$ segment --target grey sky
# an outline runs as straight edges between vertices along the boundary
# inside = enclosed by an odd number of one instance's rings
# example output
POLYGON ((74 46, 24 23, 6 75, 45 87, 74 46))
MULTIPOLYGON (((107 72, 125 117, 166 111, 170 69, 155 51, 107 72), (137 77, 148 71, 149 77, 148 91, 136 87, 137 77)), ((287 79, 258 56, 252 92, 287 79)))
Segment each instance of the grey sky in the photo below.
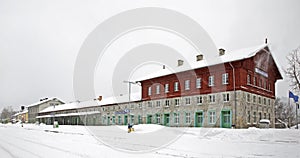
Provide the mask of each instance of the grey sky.
MULTIPOLYGON (((225 48, 227 50, 233 50, 263 44, 265 37, 269 39, 270 47, 279 67, 284 70, 287 64, 285 56, 292 50, 300 45, 300 1, 296 0, 267 0, 263 1, 259 0, 243 1, 239 0, 219 1, 176 1, 172 0, 164 1, 159 0, 111 1, 81 1, 77 0, 59 1, 43 1, 33 0, 25 1, 17 0, 13 1, 9 0, 0 0, 0 7, 0 108, 7 105, 18 106, 22 104, 27 105, 37 101, 42 97, 58 97, 67 102, 74 100, 72 87, 74 66, 76 57, 83 42, 90 32, 100 23, 114 15, 127 10, 143 7, 160 7, 175 10, 190 17, 199 23, 209 34, 217 46, 225 48)), ((276 92, 278 96, 286 96, 289 88, 287 80, 277 82, 277 90, 276 92)), ((144 40, 142 34, 132 34, 117 41, 121 45, 127 46, 126 39, 132 39, 136 44, 144 40), (132 37, 140 37, 136 40, 132 37)), ((106 88, 99 88, 102 82, 95 82, 96 88, 96 92, 105 96, 111 95, 106 88)), ((111 51, 116 50, 117 45, 112 45, 111 51)), ((122 47, 118 47, 118 51, 122 51, 122 47)), ((124 85, 124 94, 127 87, 124 85)), ((95 80, 100 76, 96 74, 95 80)), ((157 38, 153 37, 152 40, 157 38)))

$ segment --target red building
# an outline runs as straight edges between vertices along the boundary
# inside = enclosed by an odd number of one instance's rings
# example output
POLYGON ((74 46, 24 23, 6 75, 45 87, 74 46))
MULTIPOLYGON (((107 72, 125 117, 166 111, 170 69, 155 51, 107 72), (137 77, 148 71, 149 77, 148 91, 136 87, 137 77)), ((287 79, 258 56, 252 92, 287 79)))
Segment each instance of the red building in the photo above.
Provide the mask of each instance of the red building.
MULTIPOLYGON (((203 64, 205 61, 205 56, 201 55, 197 57, 191 69, 170 74, 164 73, 159 76, 154 76, 140 81, 142 85, 142 101, 159 101, 168 104, 169 110, 164 111, 164 113, 171 113, 175 111, 179 113, 182 111, 189 111, 194 116, 190 121, 193 126, 212 126, 229 127, 233 125, 241 128, 255 125, 261 119, 270 119, 273 127, 274 125, 274 118, 275 84, 277 80, 282 79, 282 76, 267 45, 263 45, 256 47, 227 53, 224 49, 220 49, 219 61, 207 65, 203 64), (177 106, 184 107, 176 110, 177 106)), ((182 66, 183 61, 179 60, 178 67, 182 66)))

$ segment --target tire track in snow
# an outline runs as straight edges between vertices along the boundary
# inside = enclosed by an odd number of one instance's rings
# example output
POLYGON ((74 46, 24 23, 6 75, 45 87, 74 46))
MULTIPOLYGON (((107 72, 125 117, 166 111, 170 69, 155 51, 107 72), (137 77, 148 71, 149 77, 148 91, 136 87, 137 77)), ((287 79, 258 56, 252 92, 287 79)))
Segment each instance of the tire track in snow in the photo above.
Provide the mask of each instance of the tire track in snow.
POLYGON ((74 155, 75 156, 85 157, 89 157, 88 155, 84 154, 78 153, 71 151, 59 148, 58 147, 49 145, 35 141, 27 139, 20 137, 14 137, 14 139, 22 140, 26 142, 28 142, 34 144, 41 145, 39 146, 50 148, 50 149, 65 153, 74 155))
POLYGON ((19 158, 16 156, 7 149, 0 144, 0 148, 7 153, 9 153, 7 154, 11 156, 9 157, 15 158, 19 158))
MULTIPOLYGON (((39 158, 43 158, 42 157, 24 148, 20 147, 15 144, 13 144, 9 142, 8 142, 5 140, 1 139, 1 142, 5 142, 5 144, 7 144, 13 147, 14 148, 16 148, 20 150, 24 151, 33 155, 39 158)), ((7 152, 14 158, 18 158, 18 156, 16 156, 13 154, 7 149, 6 149, 2 146, 0 147, 3 149, 7 152)))

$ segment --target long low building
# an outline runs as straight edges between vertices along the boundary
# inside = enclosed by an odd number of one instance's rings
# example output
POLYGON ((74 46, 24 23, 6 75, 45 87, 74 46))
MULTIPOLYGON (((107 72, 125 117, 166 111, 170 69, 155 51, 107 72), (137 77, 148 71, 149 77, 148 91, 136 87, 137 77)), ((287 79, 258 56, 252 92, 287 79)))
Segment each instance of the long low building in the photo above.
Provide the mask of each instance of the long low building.
POLYGON ((220 53, 217 60, 208 65, 204 55, 197 55, 194 62, 190 62, 190 68, 181 68, 183 64, 184 60, 178 60, 178 67, 180 71, 173 73, 164 68, 159 72, 151 75, 139 80, 142 87, 140 98, 130 102, 122 101, 114 101, 110 98, 104 98, 100 101, 92 101, 89 103, 74 103, 57 106, 63 109, 51 109, 51 106, 40 112, 38 117, 39 121, 50 124, 53 120, 57 120, 62 124, 108 125, 134 123, 134 124, 149 123, 161 124, 167 126, 213 127, 218 127, 229 128, 234 126, 238 128, 244 128, 256 125, 261 119, 269 119, 273 128, 275 125, 275 84, 277 80, 282 79, 281 74, 267 44, 259 46, 227 53, 224 49, 220 49, 220 53))

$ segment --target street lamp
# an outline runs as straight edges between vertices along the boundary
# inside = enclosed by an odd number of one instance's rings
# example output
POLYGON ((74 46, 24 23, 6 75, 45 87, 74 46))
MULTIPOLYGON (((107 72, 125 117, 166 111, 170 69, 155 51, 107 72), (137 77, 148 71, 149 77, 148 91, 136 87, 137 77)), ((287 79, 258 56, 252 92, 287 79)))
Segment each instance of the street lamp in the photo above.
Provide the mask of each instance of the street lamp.
MULTIPOLYGON (((131 98, 130 99, 131 93, 131 84, 137 84, 140 82, 132 81, 125 81, 127 80, 123 81, 123 83, 128 83, 129 86, 128 91, 129 92, 128 95, 128 106, 130 104, 131 98)), ((130 114, 130 110, 128 110, 128 116, 129 114, 128 119, 128 123, 130 123, 130 116, 131 118, 130 114)))

